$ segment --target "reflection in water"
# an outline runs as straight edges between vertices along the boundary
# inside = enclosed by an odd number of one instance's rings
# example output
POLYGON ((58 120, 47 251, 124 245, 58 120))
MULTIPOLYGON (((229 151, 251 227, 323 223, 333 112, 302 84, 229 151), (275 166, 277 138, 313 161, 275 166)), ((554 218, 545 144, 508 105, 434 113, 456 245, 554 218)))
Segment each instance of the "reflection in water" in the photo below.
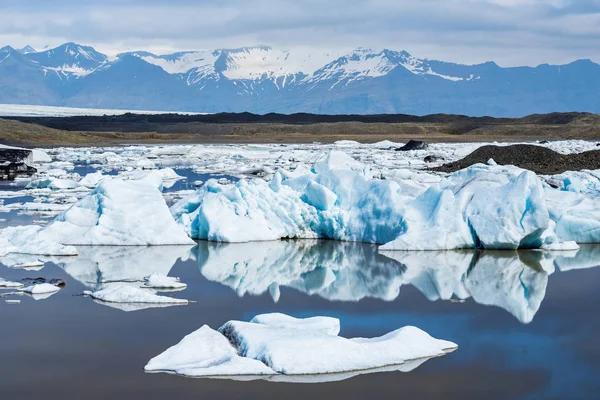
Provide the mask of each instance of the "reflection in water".
POLYGON ((184 261, 188 259, 192 246, 102 246, 78 246, 79 257, 58 257, 50 259, 75 279, 94 291, 102 289, 108 283, 128 281, 141 281, 144 277, 154 274, 167 275, 175 263, 180 259, 184 261))
MULTIPOLYGON (((42 261, 55 263, 70 275, 90 289, 99 290, 108 283, 118 281, 138 281, 153 273, 167 275, 177 261, 195 257, 202 275, 208 280, 228 286, 240 296, 269 293, 275 302, 279 300, 281 287, 288 287, 310 295, 317 295, 331 301, 359 301, 364 298, 376 298, 386 301, 397 299, 402 285, 413 285, 430 301, 471 298, 479 304, 501 307, 523 323, 531 323, 545 295, 549 275, 557 269, 562 271, 593 267, 600 264, 600 246, 583 246, 578 252, 500 251, 378 252, 376 245, 331 241, 305 240, 230 244, 200 242, 196 247, 178 246, 143 247, 79 247, 80 256, 74 257, 37 257, 42 261)), ((0 260, 8 265, 31 260, 31 256, 13 254, 0 260)))
POLYGON ((431 301, 472 298, 476 303, 500 307, 509 312, 522 323, 528 323, 532 321, 545 295, 549 273, 553 273, 555 268, 570 269, 595 266, 600 251, 597 246, 582 248, 579 252, 553 253, 534 251, 523 252, 495 251, 391 252, 379 253, 376 246, 366 244, 329 241, 274 241, 268 242, 237 244, 218 244, 203 242, 196 249, 200 271, 207 279, 229 286, 241 296, 247 294, 258 295, 268 291, 276 302, 279 298, 281 286, 290 287, 311 295, 315 294, 329 300, 358 301, 368 296, 391 302, 396 298, 402 285, 410 284, 417 288, 431 301))

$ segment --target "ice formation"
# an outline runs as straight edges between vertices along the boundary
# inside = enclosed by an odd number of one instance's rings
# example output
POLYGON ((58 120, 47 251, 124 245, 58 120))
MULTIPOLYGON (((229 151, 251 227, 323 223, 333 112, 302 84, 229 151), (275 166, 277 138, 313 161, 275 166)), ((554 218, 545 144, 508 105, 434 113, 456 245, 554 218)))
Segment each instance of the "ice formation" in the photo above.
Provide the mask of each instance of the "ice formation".
POLYGON ((162 289, 184 289, 188 286, 184 283, 180 282, 180 279, 176 277, 170 277, 163 275, 154 273, 144 278, 143 288, 162 289))
POLYGON ((440 356, 458 348, 454 343, 433 338, 423 331, 414 327, 405 327, 378 338, 368 339, 361 338, 347 339, 339 336, 339 320, 323 317, 312 318, 307 320, 297 319, 282 314, 258 315, 251 322, 229 321, 216 332, 205 325, 197 331, 187 336, 179 343, 153 359, 146 365, 145 370, 151 372, 172 372, 188 376, 246 376, 283 375, 287 376, 302 375, 333 374, 354 371, 372 372, 376 368, 399 366, 411 360, 440 356))
POLYGON ((3 278, 0 278, 0 288, 6 288, 10 289, 15 288, 20 288, 24 286, 23 284, 19 282, 15 282, 9 281, 3 278))
MULTIPOLYGON (((0 254, 15 253, 73 255, 78 252, 72 245, 155 245, 192 243, 189 238, 225 242, 265 241, 286 238, 319 238, 377 243, 385 250, 432 250, 470 248, 502 249, 537 248, 553 251, 575 249, 575 243, 600 243, 600 173, 596 171, 575 171, 553 176, 539 176, 516 167, 481 164, 447 175, 417 171, 426 165, 422 158, 432 154, 437 160, 432 165, 459 159, 483 144, 432 144, 426 149, 399 153, 389 150, 401 143, 382 142, 373 145, 344 141, 329 145, 130 146, 126 147, 48 150, 45 164, 35 164, 40 170, 25 190, 0 192, 2 198, 33 196, 35 201, 0 203, 0 212, 18 211, 61 214, 46 227, 28 226, 0 230, 0 254), (209 180, 195 192, 171 207, 169 217, 165 204, 179 199, 190 191, 160 193, 182 177, 173 168, 188 168, 197 173, 224 173, 229 175, 218 180, 209 180), (81 177, 74 169, 77 161, 99 166, 98 170, 81 177), (257 177, 261 179, 243 179, 231 185, 232 177, 257 177), (116 170, 116 177, 101 172, 116 170)), ((596 143, 583 141, 563 141, 542 144, 562 153, 575 153, 596 148, 596 143)))
POLYGON ((55 293, 61 290, 61 288, 57 286, 47 283, 41 283, 18 289, 19 291, 33 295, 38 295, 55 293))
POLYGON ((516 167, 478 164, 440 179, 415 179, 414 172, 389 174, 390 180, 373 179, 373 171, 341 151, 333 151, 316 161, 311 171, 277 172, 269 183, 262 180, 241 180, 234 186, 223 186, 212 180, 195 193, 174 205, 171 210, 174 217, 192 238, 224 242, 240 242, 270 240, 286 238, 321 238, 382 244, 382 250, 434 250, 472 248, 501 249, 538 248, 566 249, 576 247, 569 241, 600 242, 600 206, 595 199, 549 188, 533 173, 516 167))
POLYGON ((0 247, 6 248, 8 253, 22 253, 52 255, 77 255, 77 250, 71 245, 136 245, 140 246, 153 245, 188 245, 194 243, 174 221, 158 188, 163 180, 153 174, 142 179, 127 181, 119 179, 109 179, 101 182, 95 190, 59 215, 45 227, 31 226, 11 227, 0 230, 0 247))
POLYGON ((84 291, 84 294, 89 296, 96 300, 104 302, 113 303, 140 304, 172 304, 183 305, 188 304, 188 300, 162 296, 156 294, 150 290, 122 284, 112 284, 103 289, 94 292, 90 291, 84 291))

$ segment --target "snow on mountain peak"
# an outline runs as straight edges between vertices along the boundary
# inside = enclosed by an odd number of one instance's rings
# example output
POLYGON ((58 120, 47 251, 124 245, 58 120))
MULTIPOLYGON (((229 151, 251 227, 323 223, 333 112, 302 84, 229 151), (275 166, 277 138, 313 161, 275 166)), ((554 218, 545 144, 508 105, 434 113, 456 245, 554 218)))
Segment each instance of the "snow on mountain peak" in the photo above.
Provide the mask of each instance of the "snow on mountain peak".
POLYGON ((103 54, 98 52, 93 47, 80 45, 71 41, 55 48, 40 52, 27 54, 29 58, 43 67, 46 72, 51 71, 55 72, 60 76, 68 77, 73 76, 79 77, 87 75, 106 62, 108 58, 103 54))
POLYGON ((33 46, 27 45, 24 47, 16 50, 18 51, 22 54, 26 54, 35 53, 38 51, 32 47, 33 46))

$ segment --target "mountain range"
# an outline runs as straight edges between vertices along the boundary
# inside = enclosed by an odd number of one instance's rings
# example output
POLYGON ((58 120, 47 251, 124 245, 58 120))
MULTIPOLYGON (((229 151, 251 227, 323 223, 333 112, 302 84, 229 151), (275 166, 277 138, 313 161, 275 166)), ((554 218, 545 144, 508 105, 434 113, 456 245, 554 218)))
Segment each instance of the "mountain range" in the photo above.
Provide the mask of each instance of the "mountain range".
POLYGON ((360 48, 345 54, 311 52, 307 50, 289 51, 264 46, 184 52, 162 55, 138 51, 108 57, 91 47, 72 43, 66 43, 55 48, 38 52, 30 46, 17 50, 9 46, 0 49, 0 103, 122 109, 151 109, 164 111, 283 113, 306 112, 324 114, 373 114, 398 113, 420 115, 442 113, 476 116, 515 117, 538 113, 578 111, 600 113, 600 65, 589 60, 579 60, 569 64, 503 68, 492 62, 473 65, 467 65, 417 58, 405 51, 377 50, 360 48))

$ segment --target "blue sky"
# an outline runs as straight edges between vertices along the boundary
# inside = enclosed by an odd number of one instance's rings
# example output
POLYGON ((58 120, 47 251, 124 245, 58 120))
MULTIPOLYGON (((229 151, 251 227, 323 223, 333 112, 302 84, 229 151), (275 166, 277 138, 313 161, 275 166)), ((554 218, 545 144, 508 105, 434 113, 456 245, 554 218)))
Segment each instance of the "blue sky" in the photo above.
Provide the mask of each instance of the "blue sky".
POLYGON ((504 66, 563 63, 586 57, 600 63, 600 0, 285 0, 169 0, 87 0, 0 0, 0 45, 9 44, 17 48, 29 44, 37 48, 57 45, 69 41, 92 45, 109 54, 131 50, 147 50, 159 53, 183 50, 235 47, 263 44, 291 49, 307 46, 325 50, 339 49, 348 50, 361 47, 404 49, 417 56, 469 63, 493 60, 504 66))

